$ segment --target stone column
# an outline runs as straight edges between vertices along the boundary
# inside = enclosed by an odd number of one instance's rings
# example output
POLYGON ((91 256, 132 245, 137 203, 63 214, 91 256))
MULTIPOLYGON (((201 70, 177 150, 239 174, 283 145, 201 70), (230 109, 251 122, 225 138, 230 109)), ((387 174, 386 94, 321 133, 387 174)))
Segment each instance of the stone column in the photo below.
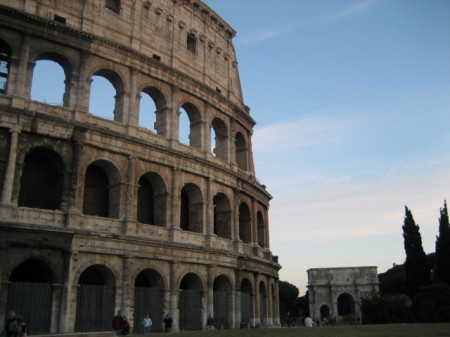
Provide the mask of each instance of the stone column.
POLYGON ((213 271, 214 273, 214 267, 211 265, 207 265, 207 295, 207 307, 206 312, 207 310, 207 315, 210 315, 214 317, 214 293, 213 289, 214 281, 214 276, 213 271))
POLYGON ((233 307, 234 309, 233 325, 232 325, 235 329, 240 328, 240 324, 242 320, 241 305, 241 281, 242 283, 241 274, 241 270, 239 269, 235 269, 235 279, 233 291, 234 303, 233 307))
POLYGON ((253 293, 255 294, 254 299, 254 311, 253 309, 254 316, 252 320, 251 326, 253 327, 260 326, 262 322, 260 320, 260 303, 259 282, 259 275, 258 273, 254 273, 253 278, 253 293))
POLYGON ((1 203, 8 206, 12 206, 12 194, 14 181, 14 177, 16 169, 17 150, 18 142, 18 137, 21 130, 17 127, 10 129, 11 135, 11 139, 9 153, 5 175, 4 180, 1 203))
POLYGON ((135 188, 135 176, 136 158, 132 156, 128 156, 128 164, 127 177, 126 188, 125 209, 125 213, 122 230, 124 235, 128 233, 130 229, 130 224, 135 218, 133 212, 133 204, 135 188))
POLYGON ((179 331, 179 312, 178 305, 179 287, 177 283, 177 261, 170 261, 170 280, 169 311, 173 320, 173 328, 174 332, 179 331))
POLYGON ((234 250, 238 252, 240 251, 240 244, 242 241, 240 240, 239 221, 239 215, 240 195, 240 191, 237 187, 233 192, 234 199, 232 204, 234 205, 232 211, 233 240, 234 244, 234 250))
POLYGON ((62 289, 61 294, 61 304, 59 314, 59 327, 58 332, 64 332, 73 331, 73 327, 68 327, 70 320, 69 320, 72 308, 70 302, 72 291, 73 276, 72 272, 73 260, 74 252, 68 252, 64 257, 64 277, 62 289))
POLYGON ((169 240, 173 242, 175 239, 175 231, 179 228, 180 212, 180 202, 181 196, 178 191, 179 187, 178 186, 178 174, 181 172, 175 168, 172 168, 172 185, 171 206, 172 210, 171 211, 171 222, 169 225, 169 240))
POLYGON ((207 180, 207 185, 206 206, 206 234, 207 238, 206 238, 208 247, 209 246, 211 246, 211 236, 214 236, 214 203, 213 198, 214 200, 213 189, 213 181, 210 177, 207 180))
MULTIPOLYGON (((29 66, 29 62, 30 44, 31 37, 29 34, 25 34, 22 39, 21 43, 22 42, 20 50, 20 56, 18 66, 17 75, 15 83, 15 95, 16 95, 24 99, 28 99, 31 85, 27 87, 27 78, 29 66)), ((34 63, 31 64, 34 66, 34 63)))

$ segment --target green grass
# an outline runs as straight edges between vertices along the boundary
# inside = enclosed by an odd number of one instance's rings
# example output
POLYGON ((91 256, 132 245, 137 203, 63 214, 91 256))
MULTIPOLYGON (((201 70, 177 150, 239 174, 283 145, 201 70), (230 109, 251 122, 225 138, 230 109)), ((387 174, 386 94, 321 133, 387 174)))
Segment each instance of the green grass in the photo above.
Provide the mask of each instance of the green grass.
POLYGON ((387 337, 450 337, 450 323, 431 323, 429 324, 403 324, 381 325, 336 326, 307 329, 302 327, 296 328, 251 329, 225 330, 205 331, 201 331, 177 333, 167 333, 163 336, 172 337, 240 337, 238 336, 247 337, 387 337))

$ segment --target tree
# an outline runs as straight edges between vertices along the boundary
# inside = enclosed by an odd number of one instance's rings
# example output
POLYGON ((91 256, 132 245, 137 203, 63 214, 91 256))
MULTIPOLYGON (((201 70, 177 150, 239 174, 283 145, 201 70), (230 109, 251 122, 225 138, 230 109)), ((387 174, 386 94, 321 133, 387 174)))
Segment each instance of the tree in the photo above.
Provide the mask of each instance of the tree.
POLYGON ((295 286, 285 281, 279 281, 279 303, 281 320, 284 322, 286 321, 288 316, 288 311, 291 318, 296 315, 296 311, 295 302, 299 294, 299 289, 295 286))
POLYGON ((423 249, 419 226, 415 224, 411 211, 405 206, 405 216, 403 228, 404 246, 406 255, 405 266, 409 295, 411 298, 419 292, 420 288, 430 283, 431 271, 427 264, 427 260, 426 255, 423 249))
POLYGON ((411 300, 407 297, 409 296, 400 294, 381 296, 377 294, 371 298, 363 299, 361 304, 362 320, 364 324, 379 324, 402 323, 406 323, 411 321, 411 315, 410 311, 411 307, 411 300))
POLYGON ((444 207, 440 209, 439 228, 439 235, 436 240, 436 271, 437 277, 439 281, 450 285, 450 231, 449 218, 448 214, 446 201, 444 201, 444 207))
POLYGON ((450 286, 445 283, 433 283, 422 288, 420 293, 419 293, 413 298, 412 305, 412 310, 414 317, 417 322, 450 322, 450 286))

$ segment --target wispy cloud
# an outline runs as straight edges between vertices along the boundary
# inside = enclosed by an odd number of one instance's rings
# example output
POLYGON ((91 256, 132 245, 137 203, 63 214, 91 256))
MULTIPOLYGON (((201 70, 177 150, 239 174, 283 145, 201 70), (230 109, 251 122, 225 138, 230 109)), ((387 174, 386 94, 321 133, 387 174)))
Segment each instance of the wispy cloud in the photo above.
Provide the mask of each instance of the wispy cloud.
POLYGON ((363 0, 351 6, 331 14, 318 20, 322 23, 334 21, 351 17, 361 14, 371 9, 385 0, 363 0))
POLYGON ((276 29, 259 31, 248 34, 242 35, 237 35, 237 42, 246 45, 252 45, 262 43, 271 40, 280 36, 295 28, 291 26, 289 27, 284 27, 276 29))

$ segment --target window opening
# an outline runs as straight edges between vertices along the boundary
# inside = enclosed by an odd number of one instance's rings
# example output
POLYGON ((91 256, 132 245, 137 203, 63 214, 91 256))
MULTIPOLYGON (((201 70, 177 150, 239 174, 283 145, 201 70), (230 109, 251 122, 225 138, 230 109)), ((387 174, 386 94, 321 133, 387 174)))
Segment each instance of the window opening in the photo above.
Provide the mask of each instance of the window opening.
POLYGON ((64 24, 66 24, 66 18, 60 16, 55 14, 54 17, 54 21, 64 24))
POLYGON ((179 142, 185 145, 190 145, 190 122, 189 117, 186 110, 184 108, 180 108, 179 124, 179 142))
POLYGON ((119 14, 121 9, 121 2, 118 0, 106 0, 106 2, 105 9, 117 14, 119 14))
POLYGON ((108 177, 104 171, 99 167, 94 165, 90 165, 87 170, 86 175, 85 181, 84 202, 83 213, 89 215, 94 215, 104 217, 108 217, 109 203, 109 181, 108 177))
POLYGON ((138 211, 137 209, 138 217, 138 222, 148 224, 155 224, 154 217, 154 193, 153 188, 150 182, 146 178, 142 177, 139 181, 138 198, 138 211))
POLYGON ((30 99, 52 105, 64 105, 64 98, 66 77, 63 68, 57 62, 49 60, 38 60, 35 65, 33 72, 32 86, 31 88, 30 99))
POLYGON ((3 43, 0 39, 0 94, 5 94, 6 92, 9 73, 10 62, 9 57, 10 59, 10 54, 7 47, 5 43, 3 43))
POLYGON ((242 133, 238 132, 235 137, 236 165, 241 169, 245 171, 249 170, 248 169, 247 164, 247 147, 245 139, 242 133))
POLYGON ((196 49, 197 41, 195 36, 191 34, 188 34, 187 37, 187 48, 191 53, 196 54, 196 49))
POLYGON ((241 203, 239 207, 239 235, 241 240, 245 243, 250 243, 251 241, 251 219, 249 207, 245 203, 241 203))
POLYGON ((153 132, 156 132, 155 128, 157 107, 154 101, 150 95, 144 92, 141 92, 141 96, 139 110, 139 126, 144 127, 153 132))
POLYGON ((89 112, 93 115, 111 120, 115 119, 114 113, 116 102, 115 100, 116 96, 116 91, 114 87, 110 81, 104 77, 95 75, 92 78, 90 97, 89 108, 89 112))

